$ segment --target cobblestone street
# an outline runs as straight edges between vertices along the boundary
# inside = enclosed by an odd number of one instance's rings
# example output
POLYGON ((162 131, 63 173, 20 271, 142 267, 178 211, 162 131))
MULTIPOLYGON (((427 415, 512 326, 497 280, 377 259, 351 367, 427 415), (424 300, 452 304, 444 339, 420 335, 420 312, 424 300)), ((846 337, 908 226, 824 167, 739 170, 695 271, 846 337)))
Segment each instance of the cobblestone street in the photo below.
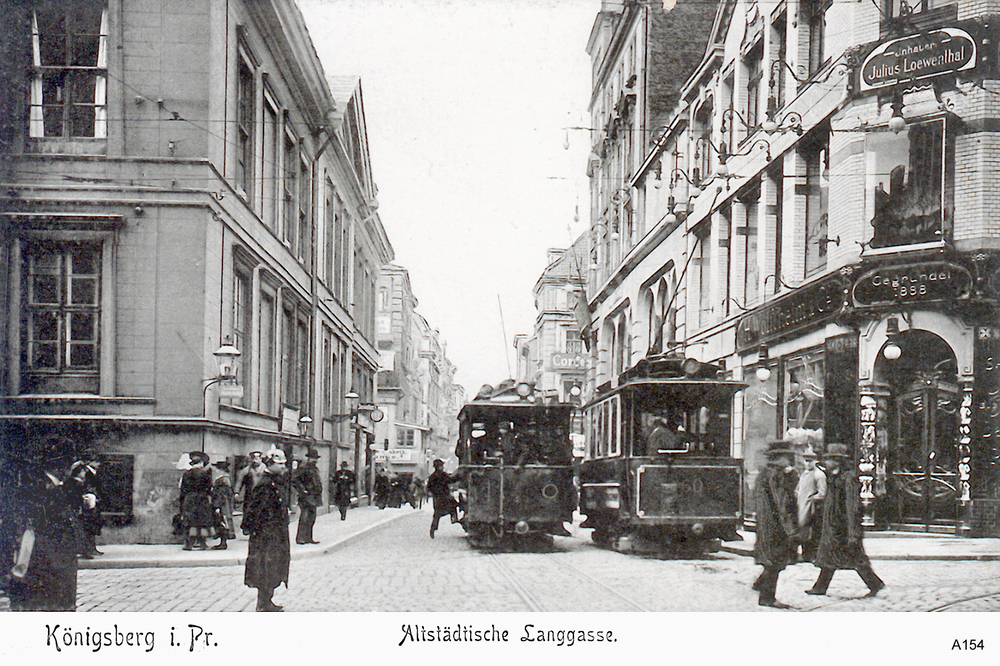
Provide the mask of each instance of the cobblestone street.
MULTIPOLYGON (((280 588, 274 599, 289 611, 342 611, 365 612, 419 611, 485 612, 752 611, 761 610, 750 587, 759 571, 750 557, 718 552, 695 560, 661 559, 601 550, 591 544, 588 529, 568 538, 557 538, 549 552, 485 553, 470 549, 460 526, 444 525, 433 541, 426 536, 430 513, 417 510, 326 555, 292 562, 289 589, 280 588)), ((875 599, 863 598, 867 590, 854 572, 838 572, 827 597, 805 595, 818 571, 808 563, 786 568, 779 581, 778 598, 801 611, 1000 611, 1000 565, 994 561, 874 561, 875 569, 888 585, 875 599)), ((256 592, 243 585, 243 567, 237 566, 185 568, 81 570, 77 605, 80 611, 252 611, 256 592)))

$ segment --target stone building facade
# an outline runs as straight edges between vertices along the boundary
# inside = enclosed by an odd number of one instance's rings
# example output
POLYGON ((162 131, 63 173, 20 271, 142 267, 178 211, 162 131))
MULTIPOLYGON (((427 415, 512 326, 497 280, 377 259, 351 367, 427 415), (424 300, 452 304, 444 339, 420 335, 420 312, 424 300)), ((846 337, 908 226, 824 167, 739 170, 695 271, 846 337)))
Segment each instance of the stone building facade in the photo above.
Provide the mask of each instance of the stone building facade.
MULTIPOLYGON (((639 233, 616 254, 596 252, 588 296, 597 338, 593 386, 616 381, 620 372, 648 354, 672 352, 725 365, 733 377, 748 383, 735 404, 734 454, 744 459, 748 498, 768 439, 785 438, 818 448, 835 441, 854 446, 868 526, 945 532, 969 537, 1000 533, 1000 424, 996 380, 998 277, 1000 262, 996 192, 998 81, 996 42, 997 3, 956 0, 930 4, 724 1, 718 4, 702 58, 690 66, 672 114, 657 126, 641 123, 642 113, 593 105, 593 221, 598 234, 615 213, 600 205, 602 196, 628 210, 639 233), (633 122, 652 134, 647 146, 616 167, 613 129, 633 122)), ((625 41, 629 16, 660 10, 660 3, 627 2, 616 11, 602 13, 594 24, 625 41)), ((613 70, 611 45, 591 51, 597 72, 613 70)), ((610 84, 596 76, 594 99, 610 84)))
POLYGON ((393 252, 378 217, 359 79, 326 77, 298 9, 292 0, 147 2, 143 0, 76 0, 15 3, 5 15, 4 77, 0 209, 0 273, 5 315, 0 327, 4 361, 0 366, 0 449, 8 481, 31 472, 17 466, 43 458, 95 455, 104 460, 106 540, 159 543, 170 539, 179 475, 174 465, 182 452, 201 450, 238 468, 249 453, 276 446, 301 459, 308 445, 320 449, 323 474, 346 459, 363 479, 366 443, 374 434, 365 412, 348 424, 344 397, 352 390, 374 403, 375 347, 375 280, 393 252), (239 357, 217 356, 235 346, 239 357))

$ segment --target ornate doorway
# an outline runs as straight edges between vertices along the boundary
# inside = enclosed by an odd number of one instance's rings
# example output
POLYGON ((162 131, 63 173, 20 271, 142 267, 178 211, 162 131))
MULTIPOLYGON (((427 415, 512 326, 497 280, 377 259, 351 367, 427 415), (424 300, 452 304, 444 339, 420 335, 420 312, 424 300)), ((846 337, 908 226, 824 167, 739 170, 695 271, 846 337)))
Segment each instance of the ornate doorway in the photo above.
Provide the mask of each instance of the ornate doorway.
POLYGON ((955 356, 951 349, 940 337, 927 331, 910 330, 899 339, 903 354, 897 361, 887 362, 884 369, 889 380, 895 411, 895 420, 887 463, 888 481, 888 522, 900 527, 919 528, 929 532, 934 527, 953 526, 959 516, 959 496, 958 453, 961 392, 957 384, 955 356))

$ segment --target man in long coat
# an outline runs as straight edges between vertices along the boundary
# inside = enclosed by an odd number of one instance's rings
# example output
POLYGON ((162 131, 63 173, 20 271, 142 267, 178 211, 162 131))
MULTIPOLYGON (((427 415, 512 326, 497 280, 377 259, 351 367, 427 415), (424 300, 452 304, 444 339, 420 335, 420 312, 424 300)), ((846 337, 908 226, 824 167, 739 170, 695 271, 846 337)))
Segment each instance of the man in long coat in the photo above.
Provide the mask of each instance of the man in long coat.
POLYGON ((306 454, 306 461, 295 473, 293 480, 293 486, 297 492, 300 511, 295 539, 297 544, 313 544, 318 543, 313 536, 313 528, 317 513, 317 507, 322 503, 322 484, 316 461, 321 457, 315 448, 310 447, 306 454))
POLYGON ((756 486, 757 512, 756 537, 754 552, 754 562, 765 567, 752 588, 759 591, 759 605, 777 608, 790 608, 790 606, 777 601, 775 597, 779 573, 788 565, 796 561, 797 510, 796 497, 797 474, 794 467, 795 453, 789 442, 778 440, 770 442, 765 453, 769 461, 757 477, 756 486))
POLYGON ((287 495, 284 491, 287 459, 281 449, 272 449, 264 459, 266 471, 257 484, 247 495, 244 507, 244 518, 240 529, 249 536, 248 552, 245 568, 245 585, 258 589, 257 612, 281 611, 282 607, 272 602, 274 591, 281 583, 288 584, 290 557, 290 547, 288 525, 287 495))
POLYGON ((433 461, 434 470, 428 478, 426 486, 427 492, 433 499, 434 512, 430 529, 429 536, 433 539, 441 517, 450 515, 452 523, 459 522, 458 513, 458 502, 452 497, 450 485, 458 479, 444 471, 444 460, 437 459, 433 461))
POLYGON ((185 472, 182 478, 180 490, 180 498, 182 522, 186 530, 183 550, 202 549, 207 549, 206 539, 214 533, 216 522, 212 506, 212 473, 208 466, 209 456, 201 451, 190 452, 191 468, 185 472))
POLYGON ((338 507, 340 512, 341 520, 346 520, 347 512, 351 504, 351 499, 353 495, 357 480, 356 474, 349 467, 349 463, 345 461, 341 463, 341 469, 336 472, 333 479, 335 485, 334 494, 334 502, 338 507))
POLYGON ((836 569, 855 569, 870 590, 868 596, 875 596, 885 585, 873 570, 863 547, 862 507, 860 501, 860 483, 854 466, 850 464, 852 458, 845 444, 830 444, 823 457, 827 480, 826 496, 823 502, 823 525, 818 549, 814 562, 820 569, 819 577, 807 594, 825 595, 836 569))

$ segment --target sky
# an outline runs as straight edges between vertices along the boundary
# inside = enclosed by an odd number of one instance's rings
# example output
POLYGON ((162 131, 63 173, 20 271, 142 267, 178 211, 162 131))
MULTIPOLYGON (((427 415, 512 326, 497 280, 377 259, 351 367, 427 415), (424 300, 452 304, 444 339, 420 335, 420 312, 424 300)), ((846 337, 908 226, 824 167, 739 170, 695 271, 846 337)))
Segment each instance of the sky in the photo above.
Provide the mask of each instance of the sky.
POLYGON ((566 128, 589 125, 590 62, 585 49, 601 0, 297 0, 327 75, 360 75, 373 177, 378 189, 379 215, 395 253, 394 263, 408 270, 418 310, 439 333, 457 370, 456 380, 472 397, 483 383, 496 384, 515 373, 514 334, 532 334, 535 317, 532 289, 546 265, 547 248, 565 248, 588 227, 588 180, 584 171, 590 150, 588 132, 566 128))

